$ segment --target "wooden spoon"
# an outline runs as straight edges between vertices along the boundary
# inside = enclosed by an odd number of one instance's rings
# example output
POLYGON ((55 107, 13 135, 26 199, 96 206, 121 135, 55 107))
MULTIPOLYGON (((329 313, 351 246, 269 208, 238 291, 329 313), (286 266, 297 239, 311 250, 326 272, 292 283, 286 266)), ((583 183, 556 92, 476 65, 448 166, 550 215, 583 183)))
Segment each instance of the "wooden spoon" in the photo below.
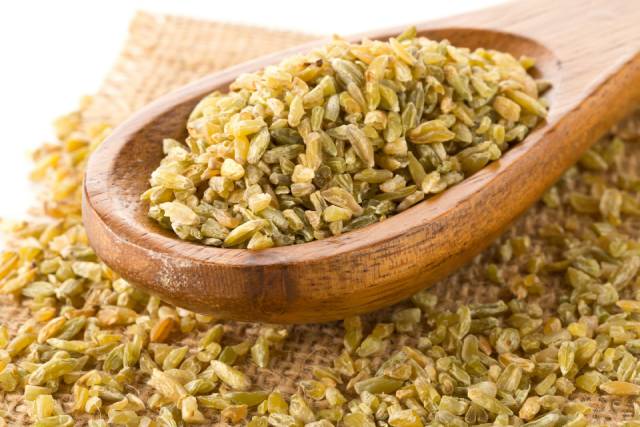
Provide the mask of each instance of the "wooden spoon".
MULTIPOLYGON (((536 57, 538 72, 554 84, 548 96, 551 105, 548 120, 498 160, 445 192, 383 222, 325 240, 258 251, 213 248, 181 240, 146 217, 148 207, 138 197, 148 186, 148 178, 162 158, 161 140, 166 137, 184 139, 186 117, 200 98, 216 89, 223 89, 241 73, 249 72, 324 43, 318 41, 216 73, 158 100, 121 125, 90 158, 84 182, 83 219, 91 243, 100 258, 125 278, 176 305, 237 320, 297 323, 334 320, 380 308, 404 299, 463 265, 490 243, 570 167, 589 146, 640 103, 640 7, 632 0, 562 1, 541 0, 511 3, 489 10, 417 25, 420 35, 435 39, 449 39, 454 45, 472 48, 483 47, 536 57)), ((349 38, 354 41, 366 37, 384 40, 401 32, 404 28, 395 28, 349 38)), ((428 15, 427 9, 415 13, 428 15)))

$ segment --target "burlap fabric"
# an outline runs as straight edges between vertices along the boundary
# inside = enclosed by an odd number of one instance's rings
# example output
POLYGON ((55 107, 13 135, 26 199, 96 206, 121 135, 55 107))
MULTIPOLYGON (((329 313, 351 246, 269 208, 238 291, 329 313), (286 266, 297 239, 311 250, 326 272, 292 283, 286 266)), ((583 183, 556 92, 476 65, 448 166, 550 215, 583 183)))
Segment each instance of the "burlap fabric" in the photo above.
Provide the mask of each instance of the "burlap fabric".
MULTIPOLYGON (((120 56, 104 82, 87 114, 90 120, 117 124, 148 102, 188 82, 222 68, 312 39, 309 35, 195 20, 185 18, 139 13, 131 23, 129 37, 120 56)), ((339 322, 326 324, 290 327, 290 335, 282 349, 275 353, 268 369, 260 369, 248 361, 243 367, 249 373, 257 387, 268 389, 278 388, 285 393, 293 393, 300 379, 310 377, 312 365, 330 365, 342 346, 343 329, 339 322)), ((433 287, 443 303, 452 307, 463 302, 490 301, 509 296, 507 287, 493 285, 485 279, 483 264, 495 257, 499 241, 468 265, 446 280, 433 287)), ((534 250, 542 250, 542 242, 535 237, 535 231, 545 224, 552 222, 562 223, 571 218, 571 212, 548 209, 540 203, 529 210, 503 237, 527 234, 532 236, 534 250)), ((631 400, 577 395, 575 399, 586 401, 594 408, 593 417, 603 424, 612 425, 631 417, 631 400)), ((13 425, 27 424, 26 410, 20 396, 8 394, 0 407, 9 413, 8 421, 13 425)), ((27 309, 3 299, 0 303, 0 321, 9 324, 14 331, 27 316, 27 309)), ((257 334, 259 324, 226 323, 225 340, 238 341, 257 334)), ((540 300, 545 308, 554 306, 563 291, 552 281, 545 284, 548 290, 540 300)), ((394 337, 383 358, 394 352, 402 345, 413 342, 420 331, 413 336, 394 337)), ((388 321, 391 308, 367 315, 364 320, 367 327, 378 321, 388 321)), ((140 378, 140 382, 130 385, 143 397, 149 396, 151 390, 140 378)), ((639 157, 630 155, 628 167, 635 168, 639 157)), ((194 343, 195 336, 178 337, 183 343, 194 343)), ((640 230, 636 224, 628 223, 629 230, 637 234, 640 230)), ((638 127, 638 121, 630 120, 625 126, 638 127)), ((567 180, 565 185, 579 187, 580 183, 567 180)), ((511 271, 515 274, 519 266, 514 264, 511 271)), ((207 416, 216 417, 210 411, 204 411, 207 416)), ((86 417, 77 421, 83 425, 86 417)))

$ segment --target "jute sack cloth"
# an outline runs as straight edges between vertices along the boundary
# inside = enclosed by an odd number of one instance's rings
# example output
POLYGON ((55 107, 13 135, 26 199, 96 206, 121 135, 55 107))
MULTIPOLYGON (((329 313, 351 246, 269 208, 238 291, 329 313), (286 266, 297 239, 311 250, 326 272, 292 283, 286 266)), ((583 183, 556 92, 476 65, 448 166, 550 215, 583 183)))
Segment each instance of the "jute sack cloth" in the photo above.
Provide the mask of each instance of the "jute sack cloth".
MULTIPOLYGON (((176 17, 138 13, 131 23, 129 37, 120 55, 85 115, 90 121, 105 122, 116 125, 141 107, 163 94, 214 71, 313 39, 310 35, 176 17)), ((342 347, 343 329, 340 322, 326 324, 304 325, 289 327, 290 334, 282 349, 273 355, 269 368, 261 369, 247 361, 241 366, 251 377, 255 387, 270 390, 276 388, 287 394, 295 392, 299 379, 310 378, 313 365, 330 366, 342 347)), ((443 305, 453 308, 462 303, 495 301, 501 298, 513 298, 507 287, 494 285, 485 278, 484 265, 494 259, 500 242, 496 242, 470 264, 432 288, 443 305)), ((512 236, 532 235, 532 248, 540 248, 543 243, 535 237, 535 231, 547 223, 562 223, 572 214, 559 209, 549 209, 540 203, 533 207, 506 232, 501 241, 512 236)), ((605 425, 614 425, 632 416, 631 399, 591 396, 577 393, 573 398, 587 403, 594 408, 593 419, 605 425)), ((11 425, 27 425, 26 409, 20 394, 7 394, 0 408, 9 411, 11 425)), ((226 322, 225 327, 225 341, 238 342, 248 337, 255 337, 261 325, 246 323, 226 322)), ((16 324, 29 316, 25 307, 0 300, 0 322, 16 324)), ((565 291, 552 279, 545 285, 546 291, 539 301, 546 310, 556 305, 560 296, 565 291)), ((420 329, 416 334, 393 337, 385 353, 377 358, 383 360, 403 346, 415 344, 420 329)), ((363 320, 367 331, 377 321, 390 321, 390 314, 401 305, 366 315, 363 320)), ((131 385, 143 399, 153 392, 140 377, 139 382, 131 385)), ((178 337, 172 344, 195 344, 195 334, 178 337)), ((622 124, 637 134, 638 116, 622 124)), ((635 168, 640 154, 627 156, 628 167, 635 168)), ((581 183, 567 178, 565 186, 580 188, 581 183)), ((513 264, 506 275, 517 273, 518 266, 513 264)), ((636 234, 640 231, 637 225, 630 224, 628 228, 636 234)), ((63 400, 70 402, 71 395, 64 395, 63 400)), ((210 411, 204 410, 205 415, 213 416, 210 411)), ((82 424, 86 417, 76 420, 82 424)))

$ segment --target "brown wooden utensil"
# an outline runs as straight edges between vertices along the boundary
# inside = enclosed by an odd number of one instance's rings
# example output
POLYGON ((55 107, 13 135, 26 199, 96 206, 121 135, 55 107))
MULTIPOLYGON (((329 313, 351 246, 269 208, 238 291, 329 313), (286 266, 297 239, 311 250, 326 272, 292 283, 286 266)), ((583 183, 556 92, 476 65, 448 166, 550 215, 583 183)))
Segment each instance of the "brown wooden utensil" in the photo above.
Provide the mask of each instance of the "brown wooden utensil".
MULTIPOLYGON (((499 159, 450 189, 380 223, 325 240, 258 251, 213 248, 181 240, 146 217, 148 206, 138 198, 148 187, 148 178, 163 157, 161 140, 166 137, 184 139, 187 116, 198 100, 215 89, 223 89, 241 73, 253 71, 293 54, 323 44, 322 40, 260 59, 214 74, 158 100, 121 125, 90 158, 84 185, 83 218, 90 241, 100 258, 126 279, 178 306, 239 320, 298 323, 333 320, 383 307, 401 300, 447 275, 481 251, 568 169, 592 143, 640 103, 640 4, 630 0, 558 1, 542 0, 511 3, 488 10, 416 25, 420 35, 435 39, 449 39, 454 45, 472 48, 485 47, 537 58, 537 71, 551 82, 549 119, 499 159)), ((384 39, 402 32, 401 27, 365 34, 368 38, 384 39)), ((416 11, 416 15, 428 16, 427 8, 416 11)))

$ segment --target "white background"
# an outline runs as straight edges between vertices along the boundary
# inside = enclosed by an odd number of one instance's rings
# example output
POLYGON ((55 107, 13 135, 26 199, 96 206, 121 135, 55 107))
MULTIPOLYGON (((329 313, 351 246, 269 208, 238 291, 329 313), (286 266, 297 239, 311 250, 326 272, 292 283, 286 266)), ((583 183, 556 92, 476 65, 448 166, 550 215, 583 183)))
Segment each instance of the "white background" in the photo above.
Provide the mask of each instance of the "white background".
POLYGON ((477 9, 500 3, 505 0, 318 0, 279 1, 275 0, 120 0, 102 1, 80 0, 15 0, 6 3, 0 10, 0 114, 2 152, 0 160, 0 218, 19 218, 33 202, 27 175, 30 169, 27 152, 50 138, 52 119, 74 108, 81 95, 94 93, 116 57, 126 36, 128 23, 136 10, 143 10, 300 31, 316 34, 351 34, 388 26, 409 24, 477 9))

